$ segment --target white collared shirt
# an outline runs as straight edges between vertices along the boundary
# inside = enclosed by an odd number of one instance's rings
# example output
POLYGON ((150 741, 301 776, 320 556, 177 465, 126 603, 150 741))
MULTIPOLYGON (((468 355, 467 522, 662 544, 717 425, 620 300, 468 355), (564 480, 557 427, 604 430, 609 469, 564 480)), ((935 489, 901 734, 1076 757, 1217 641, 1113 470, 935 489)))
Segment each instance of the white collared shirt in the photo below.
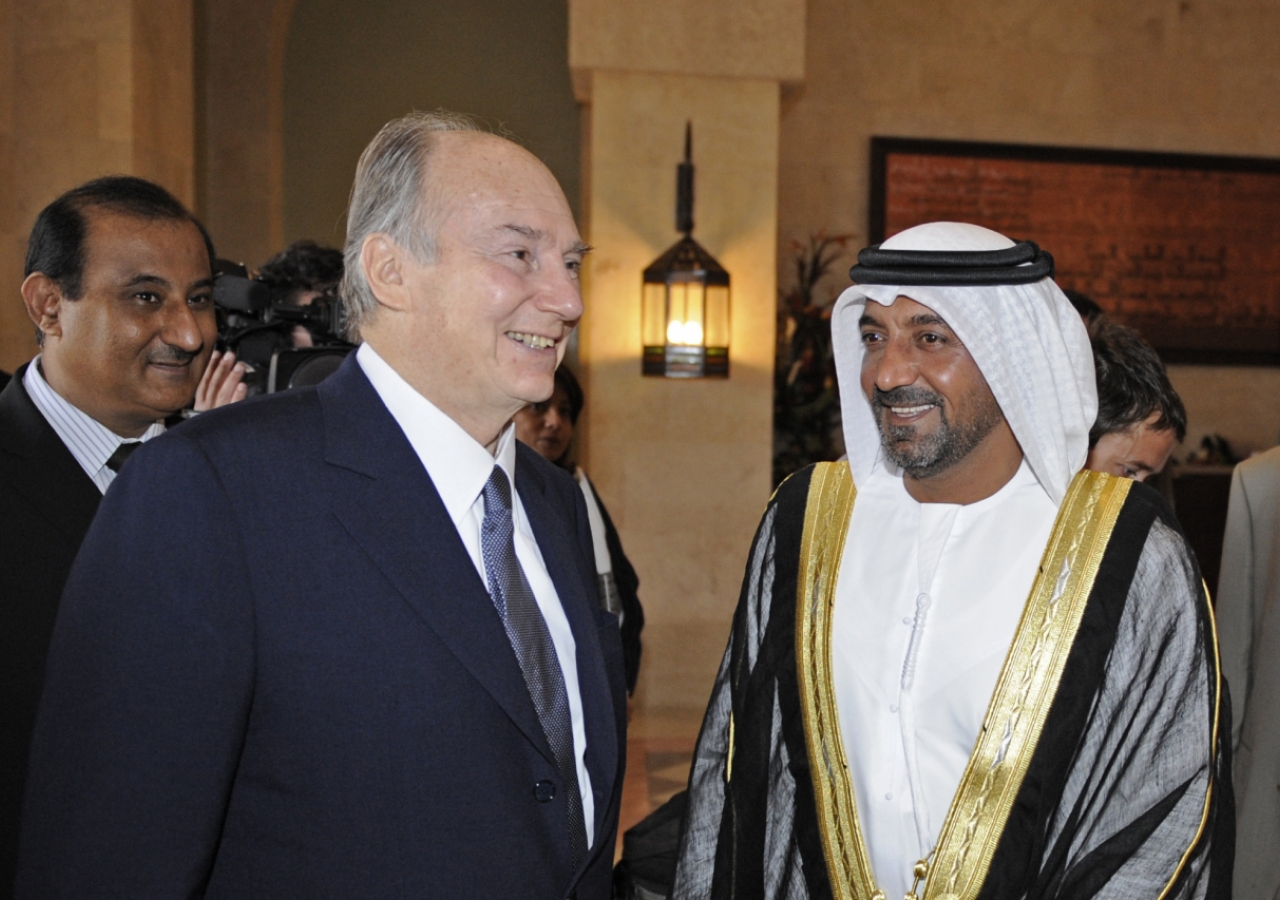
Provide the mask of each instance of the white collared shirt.
POLYGON ((165 429, 163 421, 156 421, 137 439, 121 437, 58 394, 45 380, 40 369, 41 356, 37 355, 28 366, 23 379, 23 385, 34 404, 98 489, 105 494, 117 474, 105 464, 121 444, 133 441, 145 442, 163 433, 165 429))
POLYGON ((367 342, 357 350, 357 361, 422 462, 462 540, 483 583, 488 587, 480 540, 484 509, 483 490, 496 463, 505 471, 513 486, 514 540, 516 554, 551 634, 567 691, 588 848, 592 845, 594 830, 594 798, 585 760, 586 743, 585 724, 576 660, 576 643, 515 485, 516 448, 513 425, 506 426, 493 456, 458 424, 408 384, 367 342))
POLYGON ((865 484, 859 484, 838 579, 832 630, 833 678, 843 742, 876 884, 889 898, 906 894, 914 863, 933 849, 970 756, 1057 516, 1057 508, 1024 460, 1014 477, 994 495, 970 505, 919 503, 909 496, 900 475, 891 475, 879 464, 865 484))

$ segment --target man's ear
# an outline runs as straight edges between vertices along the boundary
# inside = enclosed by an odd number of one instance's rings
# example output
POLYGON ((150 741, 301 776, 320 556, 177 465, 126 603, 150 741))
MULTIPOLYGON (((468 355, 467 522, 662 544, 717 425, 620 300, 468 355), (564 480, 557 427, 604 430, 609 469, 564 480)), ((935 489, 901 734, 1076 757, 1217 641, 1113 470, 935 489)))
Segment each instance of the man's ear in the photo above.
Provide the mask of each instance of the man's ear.
POLYGON ((29 316, 35 325, 46 337, 50 335, 61 337, 60 307, 65 298, 61 288, 56 281, 40 272, 34 272, 25 279, 20 290, 29 316))
POLYGON ((364 239, 361 250, 360 261, 367 282, 379 305, 398 310, 406 309, 409 302, 405 268, 407 253, 385 233, 374 233, 364 239))

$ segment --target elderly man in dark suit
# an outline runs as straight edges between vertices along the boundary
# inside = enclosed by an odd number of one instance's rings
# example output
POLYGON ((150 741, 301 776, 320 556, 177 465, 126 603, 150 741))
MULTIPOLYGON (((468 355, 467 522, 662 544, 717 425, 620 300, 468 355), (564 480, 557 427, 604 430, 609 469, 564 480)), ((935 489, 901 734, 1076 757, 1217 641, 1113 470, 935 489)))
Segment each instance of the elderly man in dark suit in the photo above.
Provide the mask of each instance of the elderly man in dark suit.
POLYGON ((65 193, 40 213, 30 235, 21 294, 37 330, 42 352, 19 370, 0 395, 0 896, 7 896, 13 884, 20 811, 28 751, 50 636, 66 576, 100 501, 126 455, 164 430, 163 420, 190 403, 213 350, 216 328, 212 298, 212 246, 198 221, 163 188, 137 178, 109 176, 65 193))
POLYGON ((520 407, 551 395, 555 369, 582 310, 578 273, 586 250, 554 176, 524 149, 445 115, 415 115, 386 125, 359 162, 349 215, 344 303, 362 346, 321 386, 250 401, 202 417, 140 451, 102 507, 69 580, 51 650, 48 681, 34 735, 17 896, 608 898, 625 744, 624 684, 617 621, 598 606, 588 516, 573 480, 514 439, 510 419, 520 407))

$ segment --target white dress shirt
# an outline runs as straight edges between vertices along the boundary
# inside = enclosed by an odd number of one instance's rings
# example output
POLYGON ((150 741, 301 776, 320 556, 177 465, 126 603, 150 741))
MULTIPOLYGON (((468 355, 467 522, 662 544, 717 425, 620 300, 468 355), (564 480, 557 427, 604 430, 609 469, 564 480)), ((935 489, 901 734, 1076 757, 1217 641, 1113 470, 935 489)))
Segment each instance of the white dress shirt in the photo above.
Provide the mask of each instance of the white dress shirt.
POLYGON ((878 466, 857 494, 838 579, 832 628, 832 666, 838 713, 862 828, 877 885, 888 897, 903 896, 910 887, 913 864, 933 850, 972 750, 1055 521, 1057 508, 1024 461, 1014 477, 993 496, 969 505, 921 504, 910 497, 901 479, 878 466))
POLYGON ((357 361, 421 460, 481 578, 488 589, 480 538, 484 509, 483 490, 496 463, 504 469, 512 484, 515 552, 550 632, 563 675, 571 714, 573 739, 588 845, 592 845, 594 829, 594 800, 589 773, 585 765, 586 735, 573 635, 516 488, 515 473, 516 451, 513 425, 505 427, 493 456, 453 420, 409 385, 367 342, 357 350, 357 361))
POLYGON ((105 464, 120 445, 132 441, 145 442, 163 433, 165 429, 163 421, 156 421, 138 438, 123 438, 70 403, 50 387, 39 369, 41 356, 37 355, 28 366, 23 379, 23 385, 34 404, 95 485, 104 495, 117 474, 105 464))

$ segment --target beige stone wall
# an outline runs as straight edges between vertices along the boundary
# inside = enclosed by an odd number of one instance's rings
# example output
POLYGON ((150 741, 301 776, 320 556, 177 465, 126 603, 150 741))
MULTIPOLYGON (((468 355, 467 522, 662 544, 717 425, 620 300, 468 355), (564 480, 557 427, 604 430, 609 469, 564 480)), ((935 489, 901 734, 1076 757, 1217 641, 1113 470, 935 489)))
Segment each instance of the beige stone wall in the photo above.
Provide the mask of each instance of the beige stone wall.
POLYGON ((345 212, 358 158, 383 123, 414 110, 444 109, 467 113, 525 146, 555 173, 575 209, 579 198, 579 114, 567 70, 567 10, 565 0, 383 0, 362 4, 341 0, 298 0, 291 19, 283 69, 284 241, 306 238, 341 247, 345 239, 345 212))
MULTIPOLYGON (((808 6, 807 73, 803 88, 783 99, 779 203, 781 246, 821 229, 855 234, 854 248, 866 243, 869 143, 873 135, 959 139, 1280 157, 1280 3, 1251 0, 1136 0, 1119 4, 1113 0, 981 0, 952 4, 914 4, 882 0, 811 0, 808 6)), ((1178 366, 1172 376, 1188 407, 1192 440, 1214 430, 1249 448, 1275 443, 1280 433, 1280 371, 1273 369, 1178 366)), ((779 261, 780 278, 791 277, 786 254, 779 261)), ((842 283, 847 266, 838 267, 830 289, 842 283)))
POLYGON ((199 214, 210 231, 221 256, 258 266, 283 246, 283 72, 288 25, 297 0, 205 0, 199 5, 197 37, 201 71, 197 86, 199 118, 197 202, 199 214))
POLYGON ((133 0, 130 19, 131 32, 130 53, 132 84, 131 173, 156 181, 171 191, 190 208, 195 207, 194 20, 191 0, 133 0))
POLYGON ((585 106, 583 152, 583 225, 595 247, 586 272, 586 310, 580 330, 579 365, 588 397, 582 437, 582 457, 615 521, 628 554, 639 573, 646 620, 638 702, 646 710, 704 708, 728 632, 750 540, 770 491, 773 349, 776 301, 778 129, 782 91, 804 77, 805 0, 571 0, 569 55, 576 95, 585 106), (645 378, 640 374, 641 271, 680 236, 674 230, 675 167, 682 154, 685 121, 693 122, 696 175, 695 236, 732 274, 731 376, 726 380, 645 378))
POLYGON ((804 79, 805 0, 597 0, 571 0, 570 7, 570 65, 579 76, 597 69, 608 69, 679 74, 757 78, 789 83, 804 79))
POLYGON ((1198 447, 1203 436, 1210 433, 1221 434, 1227 438, 1234 451, 1243 456, 1280 444, 1280 368, 1175 365, 1169 367, 1170 380, 1188 409, 1188 435, 1176 454, 1181 459, 1198 447))
POLYGON ((779 86, 775 81, 599 71, 594 76, 591 123, 590 240, 596 248, 589 260, 586 309, 580 332, 580 365, 588 397, 582 454, 640 575, 646 622, 639 702, 649 708, 704 706, 724 643, 751 536, 770 492, 772 357, 775 301, 776 167, 779 86), (675 165, 682 156, 685 121, 693 121, 696 176, 695 236, 732 274, 731 378, 690 380, 640 376, 641 271, 680 236, 674 229, 675 165))
POLYGON ((0 367, 10 371, 35 353, 33 331, 18 294, 27 235, 38 211, 61 192, 91 178, 112 173, 132 173, 158 181, 189 205, 194 200, 193 81, 191 0, 0 0, 0 287, 0 367))

